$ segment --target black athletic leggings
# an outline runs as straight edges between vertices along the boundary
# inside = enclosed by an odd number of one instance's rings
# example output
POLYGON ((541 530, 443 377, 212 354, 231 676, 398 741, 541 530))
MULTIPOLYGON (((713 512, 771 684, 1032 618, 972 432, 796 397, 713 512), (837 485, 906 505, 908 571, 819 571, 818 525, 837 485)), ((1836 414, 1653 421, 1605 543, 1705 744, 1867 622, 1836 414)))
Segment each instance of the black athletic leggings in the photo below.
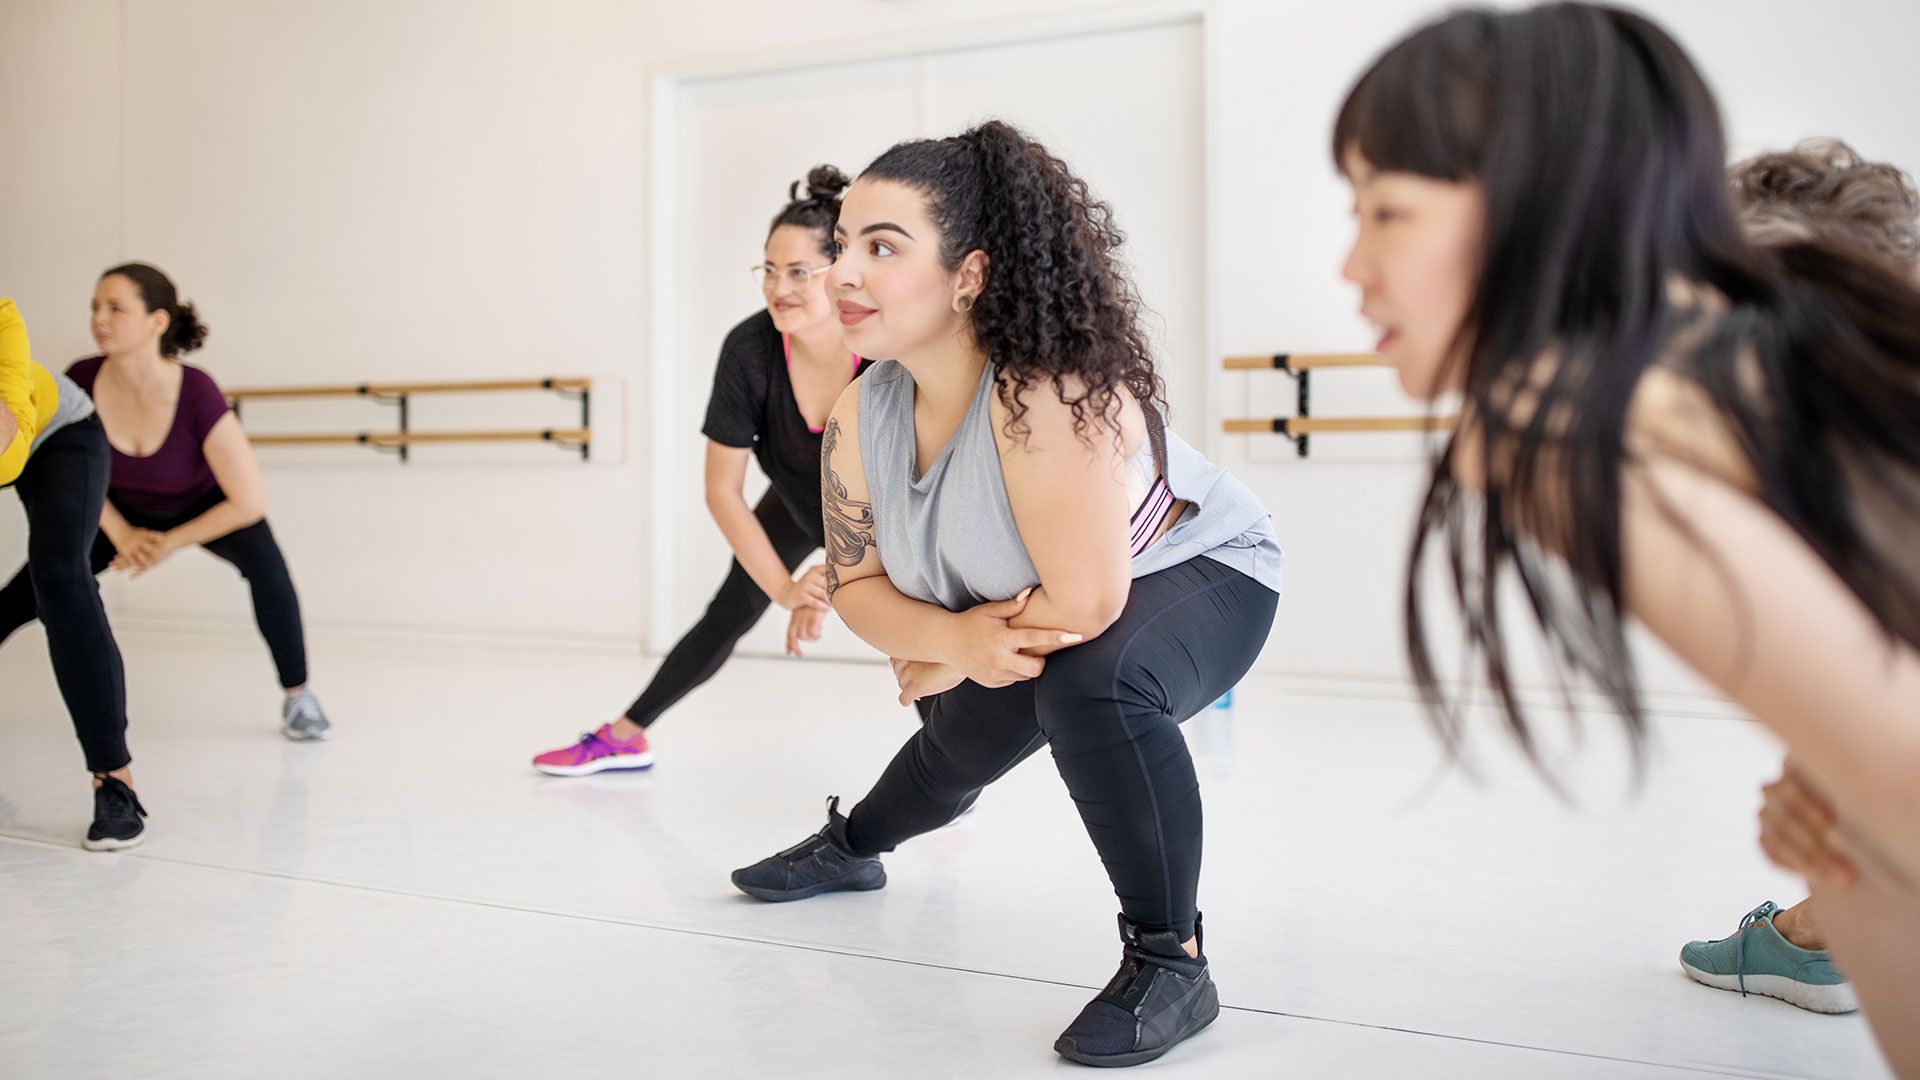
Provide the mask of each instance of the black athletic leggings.
POLYGON ((1197 776, 1179 724, 1208 706, 1245 674, 1264 645, 1277 607, 1277 594, 1245 575, 1202 557, 1134 581, 1122 616, 1098 639, 1051 654, 1040 677, 991 691, 968 681, 936 697, 930 718, 891 761, 872 790, 849 814, 849 842, 859 854, 877 854, 947 823, 972 796, 1047 743, 1054 759, 1108 873, 1126 918, 1150 930, 1172 929, 1185 941, 1195 929, 1203 815, 1197 776))
MULTIPOLYGON (((625 712, 626 718, 643 728, 649 727, 668 709, 715 674, 731 654, 739 639, 752 628, 772 602, 735 558, 723 583, 699 621, 676 643, 647 687, 625 712)), ((820 520, 801 525, 775 492, 769 489, 753 511, 789 574, 824 542, 820 520)))
POLYGON ((106 773, 131 764, 125 738, 127 724, 122 663, 88 558, 89 545, 96 533, 108 486, 110 463, 109 445, 99 420, 92 416, 54 432, 30 457, 16 484, 28 521, 28 566, 0 596, 0 641, 33 616, 36 605, 42 614, 52 667, 91 772, 106 773), (15 620, 13 611, 24 603, 26 615, 15 620))
MULTIPOLYGON (((281 685, 289 689, 306 684, 308 675, 299 602, 283 556, 265 519, 203 544, 206 550, 235 566, 250 585, 256 623, 271 652, 281 685)), ((28 579, 36 568, 30 551, 29 564, 0 593, 0 641, 37 616, 36 591, 28 579)), ((130 524, 138 528, 164 532, 194 519, 225 500, 226 495, 217 488, 191 506, 173 515, 153 515, 115 505, 130 524)), ((107 569, 118 551, 98 526, 99 509, 95 509, 89 571, 95 575, 107 569)))

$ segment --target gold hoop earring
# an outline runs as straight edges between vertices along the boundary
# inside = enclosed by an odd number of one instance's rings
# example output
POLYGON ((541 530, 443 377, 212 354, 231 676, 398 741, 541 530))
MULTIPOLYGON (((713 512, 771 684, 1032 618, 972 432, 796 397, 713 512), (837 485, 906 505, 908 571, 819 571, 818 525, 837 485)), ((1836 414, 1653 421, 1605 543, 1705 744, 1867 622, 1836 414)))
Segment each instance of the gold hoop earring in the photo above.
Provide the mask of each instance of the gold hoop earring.
POLYGON ((974 305, 974 298, 969 294, 963 294, 957 295, 953 302, 953 309, 958 313, 965 314, 970 312, 974 305))

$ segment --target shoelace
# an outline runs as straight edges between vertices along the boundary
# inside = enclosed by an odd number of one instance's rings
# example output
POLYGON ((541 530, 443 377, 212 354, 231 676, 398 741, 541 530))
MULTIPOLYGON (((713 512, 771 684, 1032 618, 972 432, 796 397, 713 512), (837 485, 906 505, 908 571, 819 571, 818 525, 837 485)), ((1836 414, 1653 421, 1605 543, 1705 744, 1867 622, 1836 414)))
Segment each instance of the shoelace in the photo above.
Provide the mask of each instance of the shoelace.
POLYGON ((613 746, 599 736, 597 731, 583 733, 577 745, 577 749, 590 753, 595 744, 606 747, 610 753, 616 750, 613 746))
POLYGON ((1778 910, 1777 905, 1771 901, 1767 901, 1747 914, 1743 919, 1735 935, 1737 942, 1736 957, 1736 973, 1742 995, 1749 996, 1744 981, 1745 955, 1749 939, 1745 931, 1762 924, 1778 910))

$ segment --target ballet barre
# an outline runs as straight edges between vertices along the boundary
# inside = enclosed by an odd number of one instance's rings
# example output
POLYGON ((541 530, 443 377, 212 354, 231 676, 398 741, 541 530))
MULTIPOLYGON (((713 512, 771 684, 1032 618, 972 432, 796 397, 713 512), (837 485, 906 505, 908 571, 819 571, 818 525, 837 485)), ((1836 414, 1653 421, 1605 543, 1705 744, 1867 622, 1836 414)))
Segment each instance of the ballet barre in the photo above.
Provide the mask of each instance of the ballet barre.
POLYGON ((1262 356, 1230 356, 1225 358, 1224 366, 1228 370, 1276 370, 1296 372, 1327 368, 1348 367, 1372 367, 1383 366, 1377 354, 1361 353, 1293 354, 1282 353, 1262 356))
POLYGON ((1290 417, 1226 419, 1222 427, 1227 434, 1280 434, 1294 440, 1298 457, 1309 457, 1309 435, 1320 433, 1396 432, 1429 432, 1451 430, 1458 420, 1455 416, 1373 417, 1316 417, 1311 414, 1311 372, 1318 370, 1386 366, 1376 353, 1278 353, 1267 355, 1241 355, 1224 357, 1224 369, 1231 371, 1278 370, 1291 376, 1296 384, 1296 414, 1290 417))
POLYGON ((1364 418, 1278 417, 1267 419, 1231 419, 1224 421, 1224 430, 1230 434, 1255 434, 1274 433, 1300 438, 1312 433, 1338 433, 1451 430, 1456 424, 1455 416, 1429 417, 1368 417, 1364 418))
POLYGON ((361 397, 397 407, 397 431, 385 432, 248 434, 254 445, 281 446, 362 445, 395 452, 399 461, 407 462, 409 446, 422 443, 487 443, 540 441, 579 451, 582 462, 589 459, 591 439, 590 417, 592 380, 584 377, 555 377, 551 378, 445 382, 383 383, 235 388, 224 391, 236 418, 241 416, 243 403, 250 400, 334 397, 361 397), (551 391, 580 401, 580 424, 579 428, 497 431, 414 431, 409 428, 409 402, 412 397, 424 394, 494 392, 504 391, 551 391))
POLYGON ((591 438, 589 429, 543 429, 508 431, 473 431, 318 433, 314 434, 280 433, 253 435, 248 438, 255 445, 330 445, 359 444, 385 448, 399 448, 418 443, 549 441, 570 448, 588 446, 591 438))

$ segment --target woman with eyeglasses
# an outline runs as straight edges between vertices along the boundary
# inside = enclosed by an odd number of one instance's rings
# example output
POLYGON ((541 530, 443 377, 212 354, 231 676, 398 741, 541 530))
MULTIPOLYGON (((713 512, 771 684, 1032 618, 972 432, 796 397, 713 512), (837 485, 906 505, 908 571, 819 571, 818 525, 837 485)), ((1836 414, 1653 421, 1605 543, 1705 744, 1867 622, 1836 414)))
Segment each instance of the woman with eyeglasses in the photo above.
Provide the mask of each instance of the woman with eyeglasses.
POLYGON ((722 346, 703 430, 709 440, 705 463, 706 502, 735 556, 728 574, 703 616, 673 647, 648 687, 620 718, 580 737, 576 743, 534 757, 534 768, 551 775, 578 776, 607 770, 648 768, 654 762, 645 731, 668 709, 717 672, 740 639, 774 601, 791 613, 786 639, 787 652, 799 657, 802 642, 817 641, 829 606, 823 565, 792 576, 805 557, 824 546, 819 472, 823 429, 833 405, 864 365, 849 352, 821 273, 832 263, 832 234, 848 179, 837 168, 823 165, 789 188, 790 202, 774 217, 764 248, 764 263, 753 268, 766 296, 766 307, 734 327, 722 346), (744 482, 750 454, 772 483, 769 492, 753 507, 745 499, 744 482))

